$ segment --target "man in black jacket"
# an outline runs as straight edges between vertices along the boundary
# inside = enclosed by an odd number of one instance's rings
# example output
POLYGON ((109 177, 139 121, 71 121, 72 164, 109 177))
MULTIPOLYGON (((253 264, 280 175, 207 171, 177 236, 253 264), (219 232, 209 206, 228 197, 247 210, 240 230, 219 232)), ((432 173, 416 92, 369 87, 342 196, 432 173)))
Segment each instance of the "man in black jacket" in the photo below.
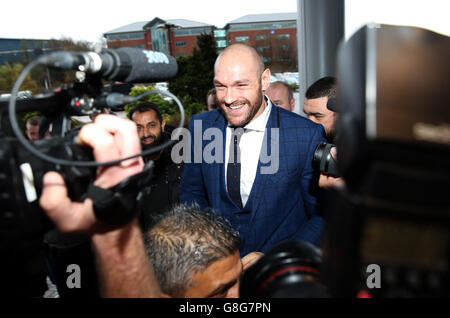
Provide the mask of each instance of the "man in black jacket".
MULTIPOLYGON (((140 221, 144 231, 148 229, 152 223, 153 216, 162 213, 166 211, 178 202, 178 188, 183 170, 183 163, 177 164, 172 161, 171 156, 172 147, 168 147, 156 153, 148 156, 144 160, 153 160, 155 164, 154 167, 151 187, 145 190, 145 194, 140 201, 140 211, 141 209, 140 221)), ((139 137, 141 141, 142 150, 147 150, 162 144, 170 140, 170 134, 165 131, 166 124, 157 105, 150 102, 141 102, 132 108, 129 113, 129 118, 136 123, 139 137)))

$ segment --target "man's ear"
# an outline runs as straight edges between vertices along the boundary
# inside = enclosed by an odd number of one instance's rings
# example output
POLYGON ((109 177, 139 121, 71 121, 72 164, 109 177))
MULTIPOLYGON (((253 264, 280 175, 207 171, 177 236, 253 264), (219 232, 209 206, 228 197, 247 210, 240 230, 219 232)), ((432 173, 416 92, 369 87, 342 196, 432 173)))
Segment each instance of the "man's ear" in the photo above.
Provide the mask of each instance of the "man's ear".
POLYGON ((271 73, 270 69, 266 68, 263 72, 261 76, 262 91, 266 91, 270 84, 271 73))
POLYGON ((163 120, 161 124, 161 128, 163 132, 165 127, 166 122, 163 120))
POLYGON ((292 111, 296 110, 295 109, 296 102, 295 98, 291 98, 290 102, 291 110, 292 111))

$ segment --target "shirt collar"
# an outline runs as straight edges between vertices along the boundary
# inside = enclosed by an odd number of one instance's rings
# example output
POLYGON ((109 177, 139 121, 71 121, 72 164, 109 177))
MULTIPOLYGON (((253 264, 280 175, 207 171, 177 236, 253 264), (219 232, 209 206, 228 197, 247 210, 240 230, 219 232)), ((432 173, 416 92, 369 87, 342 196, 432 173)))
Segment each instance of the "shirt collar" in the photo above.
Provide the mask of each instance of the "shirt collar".
POLYGON ((247 124, 244 128, 244 129, 257 131, 264 132, 266 128, 272 107, 271 101, 265 95, 264 97, 265 99, 267 104, 265 109, 264 109, 263 113, 254 120, 247 124))

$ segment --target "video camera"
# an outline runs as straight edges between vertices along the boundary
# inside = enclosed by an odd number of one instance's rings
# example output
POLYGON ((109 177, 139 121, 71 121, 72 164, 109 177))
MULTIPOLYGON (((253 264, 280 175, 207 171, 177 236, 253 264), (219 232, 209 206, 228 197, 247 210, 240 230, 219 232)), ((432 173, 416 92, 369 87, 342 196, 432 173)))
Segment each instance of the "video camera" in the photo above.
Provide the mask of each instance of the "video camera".
MULTIPOLYGON (((74 141, 75 134, 68 129, 69 115, 88 115, 100 111, 106 107, 116 110, 122 110, 124 105, 137 101, 150 94, 163 94, 173 99, 178 105, 181 117, 180 126, 184 123, 184 110, 180 101, 168 91, 151 91, 134 98, 117 92, 109 93, 104 92, 102 79, 132 83, 152 82, 170 79, 176 75, 178 69, 175 59, 162 53, 132 48, 122 48, 115 50, 105 50, 101 53, 89 52, 55 52, 41 56, 27 65, 19 76, 12 90, 9 100, 0 102, 1 129, 4 136, 0 137, 0 253, 5 261, 1 264, 1 272, 4 279, 4 290, 10 295, 34 295, 32 289, 33 271, 31 263, 42 262, 33 252, 42 244, 42 236, 52 226, 37 203, 42 190, 42 177, 49 170, 60 172, 64 177, 71 199, 75 201, 83 200, 90 185, 95 179, 97 166, 111 165, 130 158, 152 154, 168 146, 170 141, 131 157, 109 162, 94 162, 91 148, 78 146, 74 141), (17 94, 22 83, 31 70, 38 65, 67 70, 77 70, 77 82, 29 98, 17 99, 17 94), (32 144, 23 135, 17 122, 16 111, 39 111, 53 123, 52 138, 39 140, 32 144), (10 123, 5 123, 5 114, 9 114, 10 123), (11 131, 16 137, 11 136, 11 131)), ((151 164, 149 164, 146 176, 132 181, 142 187, 151 182, 151 164)), ((110 222, 117 223, 123 222, 123 216, 117 215, 110 222)), ((129 181, 124 186, 130 188, 129 181)))
MULTIPOLYGON (((285 297, 308 296, 304 281, 312 282, 309 290, 319 290, 326 285, 325 295, 313 293, 312 297, 420 297, 449 297, 450 293, 450 110, 448 103, 448 88, 450 84, 450 38, 424 29, 412 27, 370 24, 363 27, 341 46, 338 57, 337 96, 338 111, 337 167, 346 183, 345 187, 327 191, 321 207, 326 218, 321 259, 310 250, 289 244, 270 252, 245 273, 242 286, 244 295, 263 296, 269 283, 285 297)), ((276 295, 278 291, 272 290, 270 295, 276 295)))

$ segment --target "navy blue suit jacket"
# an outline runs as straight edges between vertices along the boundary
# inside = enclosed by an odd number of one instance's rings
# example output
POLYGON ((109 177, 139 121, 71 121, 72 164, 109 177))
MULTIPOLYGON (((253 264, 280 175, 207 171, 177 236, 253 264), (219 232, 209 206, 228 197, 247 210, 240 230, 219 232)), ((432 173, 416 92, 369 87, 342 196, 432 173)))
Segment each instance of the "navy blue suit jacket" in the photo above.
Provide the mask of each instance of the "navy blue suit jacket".
MULTIPOLYGON (((323 127, 309 120, 294 113, 272 105, 263 143, 267 143, 270 155, 271 148, 272 128, 279 128, 279 167, 277 172, 272 174, 260 174, 263 165, 260 160, 251 192, 247 202, 243 209, 239 208, 229 196, 225 183, 224 159, 219 163, 194 162, 194 155, 191 156, 192 162, 185 165, 184 173, 180 185, 179 192, 180 202, 187 204, 191 204, 195 202, 202 208, 211 207, 229 220, 234 228, 239 231, 243 244, 240 250, 242 256, 253 251, 265 252, 275 243, 285 240, 303 240, 318 245, 320 241, 323 225, 323 218, 316 213, 318 175, 312 168, 313 153, 317 144, 325 140, 323 127)), ((203 140, 202 145, 193 143, 194 131, 194 120, 201 121, 201 133, 210 128, 217 128, 222 132, 223 140, 223 154, 225 154, 225 141, 227 122, 220 109, 206 112, 193 116, 189 124, 192 151, 202 152, 212 140, 203 140)), ((197 122, 197 136, 199 131, 197 122)))

